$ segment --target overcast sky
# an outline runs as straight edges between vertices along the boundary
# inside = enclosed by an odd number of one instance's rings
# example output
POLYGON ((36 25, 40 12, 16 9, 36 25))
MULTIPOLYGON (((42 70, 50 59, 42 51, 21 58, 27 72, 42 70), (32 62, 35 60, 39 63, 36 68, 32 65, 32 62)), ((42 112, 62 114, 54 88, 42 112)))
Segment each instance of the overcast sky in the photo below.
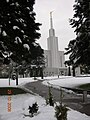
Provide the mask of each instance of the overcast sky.
POLYGON ((49 36, 50 20, 50 11, 53 11, 53 24, 54 24, 53 26, 55 30, 56 37, 58 37, 59 49, 60 50, 64 50, 65 52, 65 46, 66 48, 70 40, 74 39, 75 38, 75 34, 73 29, 72 29, 70 24, 69 26, 69 18, 72 18, 74 13, 73 10, 73 5, 75 4, 74 0, 36 0, 36 2, 34 6, 35 9, 34 10, 36 14, 36 20, 40 23, 42 23, 42 26, 40 28, 41 37, 38 41, 40 44, 42 48, 46 50, 47 48, 47 37, 49 36))

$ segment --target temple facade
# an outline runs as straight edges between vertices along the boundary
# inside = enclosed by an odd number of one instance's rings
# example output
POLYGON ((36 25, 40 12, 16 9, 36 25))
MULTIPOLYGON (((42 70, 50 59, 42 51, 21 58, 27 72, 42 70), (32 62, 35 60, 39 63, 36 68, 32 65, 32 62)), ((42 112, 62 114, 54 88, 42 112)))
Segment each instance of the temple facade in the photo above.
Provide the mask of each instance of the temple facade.
POLYGON ((64 64, 65 60, 64 51, 59 51, 58 48, 58 37, 55 36, 55 31, 53 27, 53 26, 52 11, 50 14, 50 22, 49 37, 47 39, 47 48, 48 46, 47 50, 44 50, 45 62, 46 64, 45 65, 44 74, 43 72, 44 76, 48 76, 61 75, 66 75, 67 73, 67 69, 64 64))

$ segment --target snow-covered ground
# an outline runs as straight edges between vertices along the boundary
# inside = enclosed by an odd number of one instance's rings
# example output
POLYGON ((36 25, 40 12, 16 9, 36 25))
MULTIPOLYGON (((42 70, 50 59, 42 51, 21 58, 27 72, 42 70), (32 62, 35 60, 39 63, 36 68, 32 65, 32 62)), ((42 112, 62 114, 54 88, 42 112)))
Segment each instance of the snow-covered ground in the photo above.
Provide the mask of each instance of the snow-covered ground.
MULTIPOLYGON (((44 77, 45 82, 44 80, 43 83, 43 84, 47 85, 49 83, 53 85, 64 87, 72 87, 70 88, 75 87, 82 84, 90 83, 90 77, 78 77, 64 76, 59 76, 59 78, 56 76, 52 77, 44 77)), ((21 85, 29 82, 33 82, 38 81, 33 79, 35 78, 19 78, 18 83, 19 81, 19 85, 21 85)), ((8 87, 9 85, 9 79, 0 79, 0 87, 8 87)), ((15 87, 16 85, 16 80, 10 80, 10 87, 15 87)), ((42 80, 40 77, 39 80, 42 80)))
MULTIPOLYGON (((55 112, 54 108, 48 105, 47 106, 45 101, 42 97, 38 96, 34 96, 29 94, 23 94, 21 95, 12 95, 11 98, 11 112, 8 112, 8 102, 10 102, 8 98, 10 96, 0 96, 0 120, 56 120, 55 116, 55 112), (31 105, 29 104, 32 103, 32 98, 34 98, 37 102, 39 106, 39 110, 37 114, 36 116, 35 114, 35 116, 31 118, 28 116, 25 117, 24 115, 24 113, 25 115, 27 110, 27 116, 29 113, 28 112, 27 106, 31 105), (25 110, 23 109, 26 109, 26 112, 25 110)), ((68 112, 68 116, 67 114, 68 120, 80 120, 78 119, 85 120, 90 120, 90 117, 84 114, 81 114, 81 113, 71 109, 68 112)))
POLYGON ((71 88, 76 87, 80 85, 90 83, 90 77, 69 77, 65 76, 67 77, 64 76, 59 78, 58 78, 54 80, 52 79, 53 80, 44 81, 43 84, 48 85, 48 83, 49 83, 57 87, 59 86, 63 87, 67 87, 71 88))
MULTIPOLYGON (((29 94, 24 94, 20 95, 12 95, 11 97, 9 96, 0 96, 0 120, 31 120, 29 119, 36 120, 56 120, 55 115, 54 117, 55 113, 55 112, 53 107, 47 106, 45 105, 45 101, 42 97, 38 96, 34 96, 29 94), (33 96, 39 105, 39 110, 38 115, 37 115, 32 118, 28 117, 29 116, 25 117, 24 115, 25 111, 24 110, 25 107, 29 105, 28 103, 30 103, 32 99, 33 96), (8 103, 11 104, 11 112, 8 112, 8 103)), ((81 77, 77 78, 69 77, 62 76, 64 77, 61 77, 57 79, 55 78, 57 77, 51 78, 53 77, 46 78, 44 79, 49 79, 44 81, 44 84, 47 84, 47 81, 51 83, 52 84, 57 86, 57 85, 65 87, 74 87, 79 85, 82 84, 90 83, 90 77, 81 77)), ((90 116, 88 116, 79 112, 75 111, 71 109, 68 112, 68 120, 80 120, 78 119, 85 120, 90 120, 90 116)), ((22 85, 26 83, 35 81, 37 81, 32 78, 19 78, 19 85, 22 85)), ((0 79, 0 87, 4 87, 9 86, 8 84, 8 79, 0 79)), ((10 82, 11 84, 10 86, 15 86, 15 80, 11 80, 10 82)), ((28 110, 27 111, 28 113, 28 110)))
MULTIPOLYGON (((49 119, 50 115, 51 111, 52 113, 52 115, 50 119, 47 120, 51 120, 55 120, 53 115, 54 115, 54 111, 52 107, 46 106, 45 107, 45 103, 44 99, 38 96, 31 96, 33 95, 27 94, 24 94, 20 95, 15 95, 11 96, 11 112, 8 112, 8 101, 9 103, 8 98, 10 96, 0 96, 0 116, 2 120, 30 120, 30 119, 30 117, 25 117, 24 114, 26 114, 26 111, 24 109, 29 103, 33 101, 31 101, 30 101, 30 97, 31 99, 32 100, 32 97, 35 97, 36 100, 39 105, 39 114, 33 118, 31 118, 31 119, 36 120, 40 120, 40 119, 42 120, 43 119, 46 120, 46 117, 45 116, 48 116, 49 119), (45 119, 43 118, 45 117, 45 119)), ((27 115, 28 113, 29 115, 28 110, 27 108, 27 115)))
MULTIPOLYGON (((0 87, 14 87, 16 86, 16 80, 14 80, 10 79, 10 86, 9 85, 9 79, 0 79, 0 87)), ((18 80, 18 84, 20 85, 30 82, 32 82, 37 81, 32 78, 19 78, 18 80)))

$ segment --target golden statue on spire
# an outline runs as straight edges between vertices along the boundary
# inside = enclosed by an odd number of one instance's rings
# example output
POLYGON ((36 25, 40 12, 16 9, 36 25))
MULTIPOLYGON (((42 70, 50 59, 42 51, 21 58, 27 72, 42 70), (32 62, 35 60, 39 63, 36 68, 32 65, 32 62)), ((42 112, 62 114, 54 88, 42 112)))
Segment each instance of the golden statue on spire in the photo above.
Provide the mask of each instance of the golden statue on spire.
POLYGON ((53 11, 51 11, 50 14, 50 18, 52 18, 52 15, 53 11))
POLYGON ((50 24, 51 28, 53 28, 53 24, 52 15, 53 11, 51 11, 50 14, 50 22, 51 26, 50 24))

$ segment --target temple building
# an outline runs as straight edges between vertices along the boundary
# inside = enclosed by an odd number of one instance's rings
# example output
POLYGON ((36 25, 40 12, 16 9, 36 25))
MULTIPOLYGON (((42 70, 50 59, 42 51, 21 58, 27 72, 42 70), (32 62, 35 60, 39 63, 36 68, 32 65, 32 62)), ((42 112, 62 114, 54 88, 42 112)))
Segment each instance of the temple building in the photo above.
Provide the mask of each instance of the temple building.
POLYGON ((64 64, 65 60, 64 51, 59 51, 58 48, 58 37, 55 36, 55 31, 53 27, 53 26, 52 11, 50 14, 50 22, 49 37, 47 39, 47 44, 48 50, 44 50, 45 62, 46 63, 45 66, 47 68, 45 68, 43 73, 45 77, 46 76, 51 76, 54 75, 52 76, 57 75, 66 75, 67 73, 67 69, 64 64))

